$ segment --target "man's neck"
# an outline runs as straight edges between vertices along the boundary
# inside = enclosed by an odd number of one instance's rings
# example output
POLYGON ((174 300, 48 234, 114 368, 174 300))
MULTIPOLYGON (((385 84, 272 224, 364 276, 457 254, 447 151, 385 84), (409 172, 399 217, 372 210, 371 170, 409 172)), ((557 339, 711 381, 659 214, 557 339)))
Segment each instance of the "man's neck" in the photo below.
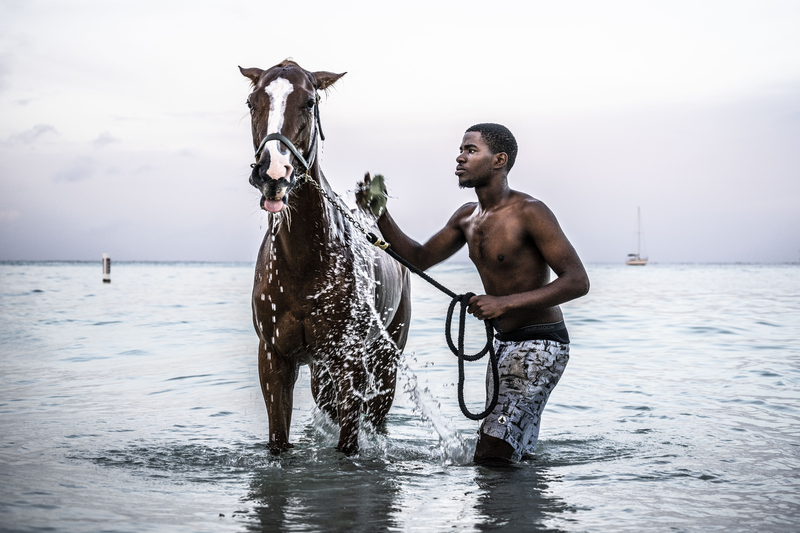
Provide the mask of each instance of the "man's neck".
POLYGON ((508 186, 507 175, 499 175, 492 178, 491 182, 484 186, 475 188, 475 190, 481 210, 492 210, 502 205, 509 197, 512 191, 508 186))

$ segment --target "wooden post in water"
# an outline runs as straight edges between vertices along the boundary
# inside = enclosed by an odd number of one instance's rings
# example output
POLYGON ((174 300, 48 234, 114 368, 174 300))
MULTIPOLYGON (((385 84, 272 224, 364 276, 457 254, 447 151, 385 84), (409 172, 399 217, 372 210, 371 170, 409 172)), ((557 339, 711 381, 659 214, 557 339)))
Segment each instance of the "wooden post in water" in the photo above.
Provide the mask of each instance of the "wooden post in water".
POLYGON ((111 283, 110 275, 111 261, 108 255, 104 253, 102 257, 103 277, 103 283, 111 283))

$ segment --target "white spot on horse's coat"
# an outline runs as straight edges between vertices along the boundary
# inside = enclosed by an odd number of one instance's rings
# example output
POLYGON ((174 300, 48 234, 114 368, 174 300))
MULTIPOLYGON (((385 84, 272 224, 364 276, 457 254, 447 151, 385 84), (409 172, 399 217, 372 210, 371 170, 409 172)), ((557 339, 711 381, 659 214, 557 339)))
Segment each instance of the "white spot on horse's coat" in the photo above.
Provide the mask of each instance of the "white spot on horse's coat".
MULTIPOLYGON (((268 122, 267 135, 274 133, 280 133, 282 129, 288 96, 293 91, 294 87, 287 79, 280 77, 274 80, 263 89, 270 98, 270 109, 268 122)), ((277 140, 273 140, 266 143, 266 148, 270 156, 270 164, 267 173, 272 179, 288 178, 287 167, 291 168, 291 162, 288 156, 288 150, 284 153, 281 149, 283 145, 277 140)))
POLYGON ((270 360, 271 360, 271 352, 267 352, 267 359, 270 360))
POLYGON ((269 384, 267 381, 265 384, 266 390, 269 390, 269 384))
MULTIPOLYGON (((265 299, 265 295, 263 294, 261 294, 261 300, 264 301, 265 299)), ((274 309, 274 306, 273 307, 274 309)))

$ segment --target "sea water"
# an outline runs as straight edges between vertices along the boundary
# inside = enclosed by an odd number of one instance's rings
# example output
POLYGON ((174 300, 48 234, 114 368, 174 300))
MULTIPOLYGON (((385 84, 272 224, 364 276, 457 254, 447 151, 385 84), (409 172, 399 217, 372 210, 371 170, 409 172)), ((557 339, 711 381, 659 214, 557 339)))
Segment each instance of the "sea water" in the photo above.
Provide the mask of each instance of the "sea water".
MULTIPOLYGON (((394 404, 384 428, 361 432, 359 455, 350 458, 336 452, 337 427, 314 408, 305 366, 297 382, 291 436, 295 448, 276 458, 267 451, 267 417, 257 377, 257 341, 249 311, 253 264, 115 263, 111 284, 103 284, 101 263, 0 263, 0 531, 485 531, 796 531, 800 522, 800 265, 587 265, 593 288, 588 296, 562 306, 572 341, 570 362, 545 411, 535 458, 505 469, 471 465, 478 424, 463 417, 457 405, 457 362, 447 349, 443 333, 448 298, 418 278, 413 280, 413 319, 394 404)), ((471 265, 445 264, 429 272, 454 292, 480 292, 480 281, 471 265)), ((473 413, 483 407, 485 367, 484 361, 467 364, 466 398, 473 413)), ((481 323, 468 321, 468 347, 477 349, 485 339, 481 323)))

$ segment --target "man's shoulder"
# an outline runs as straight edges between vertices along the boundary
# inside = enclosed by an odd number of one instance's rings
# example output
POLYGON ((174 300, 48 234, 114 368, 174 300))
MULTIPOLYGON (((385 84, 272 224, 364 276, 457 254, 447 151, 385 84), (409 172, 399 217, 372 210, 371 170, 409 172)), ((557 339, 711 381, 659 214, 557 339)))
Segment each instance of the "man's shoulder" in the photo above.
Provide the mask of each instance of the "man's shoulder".
POLYGON ((449 219, 447 226, 455 228, 457 227, 461 227, 466 220, 474 213, 477 206, 477 202, 469 202, 458 208, 449 219))
POLYGON ((525 214, 548 213, 551 211, 544 202, 526 193, 520 191, 512 190, 512 193, 507 204, 511 207, 513 207, 514 211, 521 212, 525 214))
POLYGON ((513 197, 508 204, 510 208, 506 212, 526 228, 531 233, 536 234, 543 232, 550 232, 554 226, 558 226, 558 222, 554 214, 544 202, 525 193, 514 191, 513 197))
POLYGON ((478 206, 478 202, 469 202, 464 204, 455 211, 453 218, 461 218, 469 216, 473 214, 478 206))

